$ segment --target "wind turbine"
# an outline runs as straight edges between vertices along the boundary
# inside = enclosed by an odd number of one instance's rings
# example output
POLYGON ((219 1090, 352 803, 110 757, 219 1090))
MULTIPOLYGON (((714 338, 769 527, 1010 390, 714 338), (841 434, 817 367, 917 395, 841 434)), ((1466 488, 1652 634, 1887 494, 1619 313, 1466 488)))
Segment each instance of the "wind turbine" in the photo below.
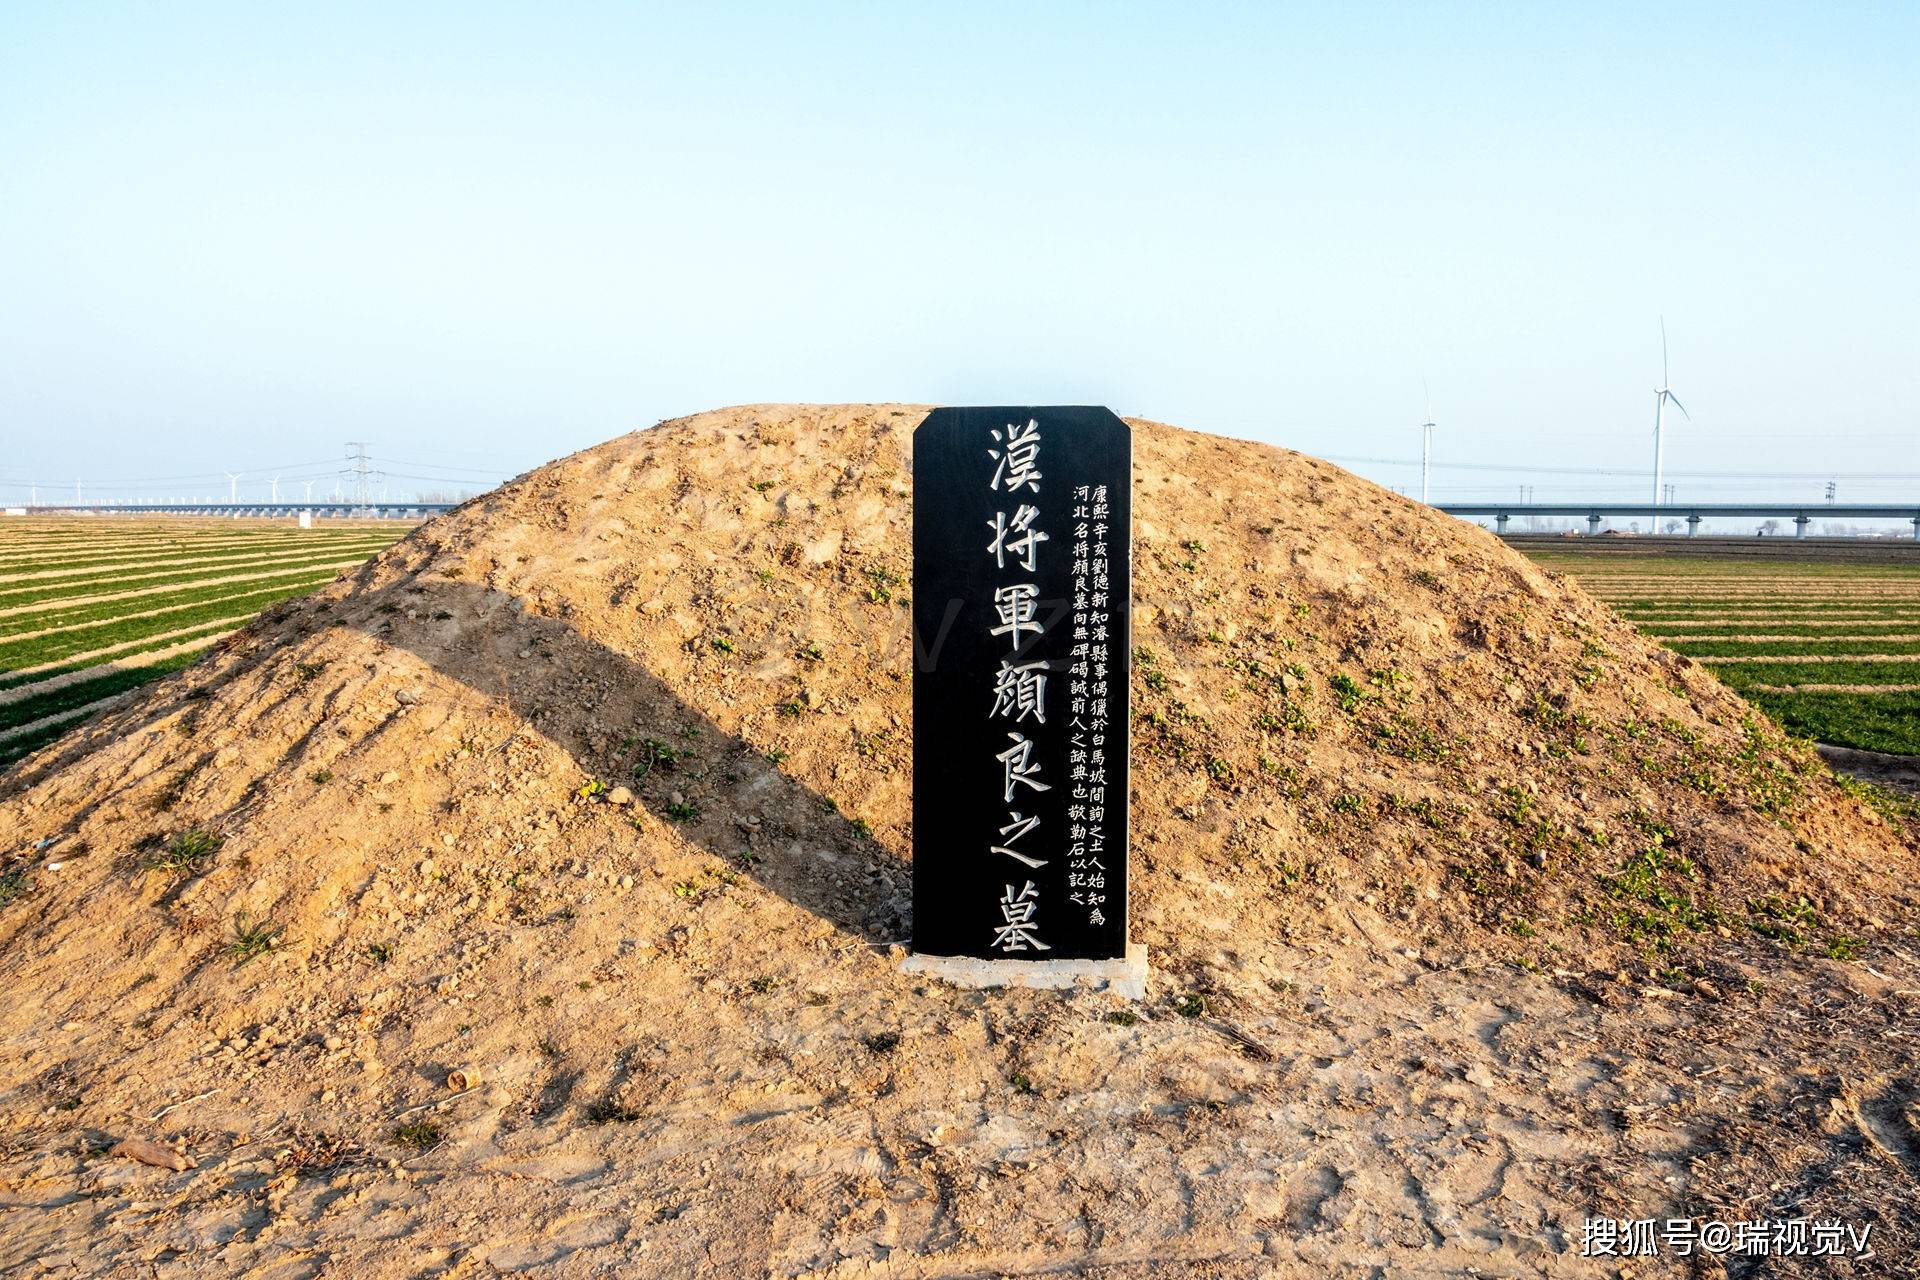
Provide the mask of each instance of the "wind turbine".
POLYGON ((275 475, 270 482, 270 501, 277 505, 279 502, 278 487, 279 476, 275 475))
POLYGON ((1423 440, 1422 449, 1422 503, 1429 503, 1429 477, 1431 461, 1433 432, 1435 425, 1432 419, 1430 392, 1423 378, 1423 392, 1426 392, 1426 419, 1422 425, 1423 440))
POLYGON ((1661 322, 1663 371, 1661 384, 1656 390, 1656 417, 1654 434, 1655 456, 1653 503, 1656 510, 1662 505, 1663 443, 1662 436, 1664 407, 1670 399, 1690 422, 1690 415, 1670 388, 1669 383, 1666 334, 1663 316, 1661 322))
POLYGON ((305 494, 305 500, 306 504, 311 505, 312 499, 313 480, 304 480, 305 494))
POLYGON ((237 504, 237 481, 244 473, 223 473, 229 479, 230 485, 230 504, 237 504))

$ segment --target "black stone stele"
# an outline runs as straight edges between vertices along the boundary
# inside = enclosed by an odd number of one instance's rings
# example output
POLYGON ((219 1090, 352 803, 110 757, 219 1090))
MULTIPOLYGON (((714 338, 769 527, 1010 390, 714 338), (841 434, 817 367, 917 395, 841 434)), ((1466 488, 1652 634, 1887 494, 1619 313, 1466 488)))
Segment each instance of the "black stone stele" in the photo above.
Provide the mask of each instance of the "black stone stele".
POLYGON ((913 443, 914 787, 914 951, 925 955, 1018 961, 1123 959, 1127 948, 1127 831, 1130 622, 1131 432, 1123 421, 1102 406, 937 408, 917 428, 913 443))

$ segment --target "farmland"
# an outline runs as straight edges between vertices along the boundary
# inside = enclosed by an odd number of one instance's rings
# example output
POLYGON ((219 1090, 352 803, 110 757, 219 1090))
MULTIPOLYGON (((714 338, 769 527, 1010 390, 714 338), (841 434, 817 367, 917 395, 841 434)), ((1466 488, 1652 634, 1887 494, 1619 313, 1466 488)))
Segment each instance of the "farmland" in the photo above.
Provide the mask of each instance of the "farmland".
POLYGON ((1534 560, 1575 579, 1653 638, 1709 667, 1723 682, 1766 710, 1795 735, 1871 751, 1920 755, 1920 559, 1891 555, 1881 561, 1606 553, 1529 548, 1534 560))
MULTIPOLYGON (((329 522, 308 531, 277 521, 14 517, 0 520, 0 768, 61 734, 116 698, 187 664, 264 608, 317 587, 397 540, 409 526, 399 522, 329 522)), ((1548 546, 1527 549, 1534 559, 1577 580, 1652 637, 1695 659, 1798 735, 1866 750, 1920 755, 1920 559, 1850 562, 1764 557, 1605 553, 1548 546)))
POLYGON ((190 662, 263 609, 285 598, 311 590, 397 540, 409 526, 402 522, 338 521, 302 531, 289 521, 11 517, 0 520, 0 768, 47 742, 122 695, 190 662))

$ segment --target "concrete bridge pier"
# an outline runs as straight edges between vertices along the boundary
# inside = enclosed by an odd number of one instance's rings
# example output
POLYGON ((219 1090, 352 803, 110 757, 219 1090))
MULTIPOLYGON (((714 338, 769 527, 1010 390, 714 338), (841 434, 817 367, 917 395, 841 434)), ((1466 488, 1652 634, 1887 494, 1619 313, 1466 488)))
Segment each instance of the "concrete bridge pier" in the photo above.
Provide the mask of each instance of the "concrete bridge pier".
MULTIPOLYGON (((1496 518, 1496 532, 1498 536, 1505 536, 1510 518, 1507 513, 1497 513, 1496 518)), ((1920 520, 1916 520, 1916 528, 1920 531, 1920 520)))
POLYGON ((1688 524, 1687 536, 1691 538, 1697 535, 1698 528, 1703 518, 1696 514, 1687 517, 1687 526, 1688 524))
POLYGON ((1808 526, 1812 523, 1812 518, 1805 515, 1798 515, 1794 521, 1796 527, 1795 538, 1805 538, 1808 526))
POLYGON ((1600 527, 1602 523, 1602 518, 1598 513, 1588 515, 1589 536, 1597 536, 1600 531, 1600 527))

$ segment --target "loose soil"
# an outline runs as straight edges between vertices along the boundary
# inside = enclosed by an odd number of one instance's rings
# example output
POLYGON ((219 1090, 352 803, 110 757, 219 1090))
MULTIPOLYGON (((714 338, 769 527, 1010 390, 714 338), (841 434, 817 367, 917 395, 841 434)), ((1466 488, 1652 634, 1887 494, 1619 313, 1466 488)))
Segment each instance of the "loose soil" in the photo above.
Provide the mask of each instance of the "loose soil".
MULTIPOLYGON (((1579 1257, 1585 1218, 1839 1218, 1873 1230, 1864 1260, 1768 1258, 1766 1275, 1911 1274, 1920 1224, 1920 917, 1914 825, 1900 798, 1836 778, 1694 661, 1659 648, 1589 595, 1474 528, 1294 452, 1135 422, 1134 931, 1154 965, 1148 995, 952 990, 899 972, 910 933, 909 459, 921 407, 745 406, 666 423, 556 462, 436 520, 326 589, 271 610, 191 667, 0 773, 0 1268, 59 1275, 442 1275, 1311 1277, 1620 1274, 1620 1260, 1579 1257), (145 1138, 192 1159, 184 1170, 129 1157, 145 1138)), ((1636 1262, 1632 1275, 1700 1274, 1672 1255, 1636 1262)))

